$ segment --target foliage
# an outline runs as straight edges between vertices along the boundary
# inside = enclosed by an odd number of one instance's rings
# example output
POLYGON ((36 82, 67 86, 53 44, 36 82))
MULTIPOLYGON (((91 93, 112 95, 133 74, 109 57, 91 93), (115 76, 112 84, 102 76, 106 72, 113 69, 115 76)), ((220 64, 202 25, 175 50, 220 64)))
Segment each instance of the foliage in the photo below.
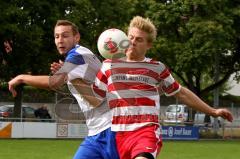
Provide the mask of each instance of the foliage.
POLYGON ((220 100, 230 101, 231 103, 227 106, 231 106, 232 103, 234 107, 240 107, 240 96, 235 96, 228 94, 220 97, 222 99, 220 100))
MULTIPOLYGON (((0 0, 0 7, 1 11, 0 22, 5 25, 0 25, 0 55, 4 54, 6 63, 2 63, 2 56, 0 56, 0 83, 6 82, 10 79, 18 74, 29 73, 36 75, 41 74, 48 74, 50 64, 61 57, 56 52, 53 35, 53 29, 55 24, 58 19, 67 19, 77 24, 81 35, 81 44, 91 49, 97 54, 96 44, 98 36, 107 28, 118 28, 126 31, 128 23, 133 16, 140 15, 151 18, 158 29, 158 37, 154 46, 149 55, 161 61, 169 66, 176 78, 198 95, 204 97, 212 90, 217 87, 224 84, 231 74, 240 70, 240 8, 239 0, 219 0, 215 1, 199 0, 190 1, 184 0, 150 0, 146 1, 134 0, 40 0, 34 1, 30 0, 0 0), (12 52, 6 54, 2 44, 6 39, 12 41, 12 52), (219 70, 219 79, 212 78, 216 75, 216 70, 219 70)), ((239 73, 236 73, 236 79, 239 79, 239 73)))
POLYGON ((111 0, 113 1, 103 0, 94 1, 88 0, 55 0, 51 1, 43 0, 39 1, 25 0, 10 0, 10 2, 3 0, 0 4, 2 11, 0 18, 0 22, 5 25, 0 25, 1 35, 0 33, 1 41, 1 52, 4 52, 2 44, 4 40, 9 39, 13 41, 13 51, 7 55, 7 64, 3 65, 1 63, 0 67, 1 75, 0 80, 6 81, 20 73, 43 74, 47 74, 49 71, 49 65, 55 60, 59 58, 56 52, 53 36, 53 29, 55 24, 58 19, 67 19, 74 22, 79 26, 79 30, 81 34, 81 44, 91 48, 96 52, 96 40, 102 31, 106 29, 106 28, 115 27, 122 29, 125 24, 130 20, 131 16, 130 17, 131 10, 128 10, 131 3, 128 1, 111 0))
POLYGON ((146 13, 155 23, 158 29, 158 37, 155 48, 151 51, 159 53, 151 54, 168 65, 170 68, 186 86, 196 93, 201 96, 226 82, 232 73, 240 70, 239 64, 240 62, 240 36, 239 29, 235 26, 239 26, 240 14, 239 15, 240 4, 235 1, 223 0, 213 1, 201 0, 189 1, 176 0, 172 1, 157 1, 151 4, 151 8, 146 13), (214 77, 216 69, 218 66, 219 75, 219 79, 215 80, 214 77))
MULTIPOLYGON (((60 58, 61 58, 57 53, 55 48, 53 34, 53 29, 55 24, 58 19, 67 19, 75 23, 79 26, 79 30, 81 34, 81 44, 88 47, 97 53, 96 42, 99 34, 107 28, 114 27, 121 29, 124 29, 131 17, 130 13, 134 11, 131 6, 131 1, 127 0, 93 0, 95 1, 89 0, 38 0, 34 1, 30 0, 0 0, 0 7, 1 11, 0 20, 1 24, 5 24, 0 26, 1 33, 0 34, 0 82, 1 84, 8 81, 15 76, 19 74, 31 74, 35 75, 44 74, 48 74, 50 64, 60 58), (11 41, 11 45, 12 51, 6 51, 5 46, 1 45, 6 41, 11 41)), ((18 95, 14 100, 16 110, 14 114, 19 114, 22 98, 22 92, 24 89, 23 84, 17 87, 18 95)))

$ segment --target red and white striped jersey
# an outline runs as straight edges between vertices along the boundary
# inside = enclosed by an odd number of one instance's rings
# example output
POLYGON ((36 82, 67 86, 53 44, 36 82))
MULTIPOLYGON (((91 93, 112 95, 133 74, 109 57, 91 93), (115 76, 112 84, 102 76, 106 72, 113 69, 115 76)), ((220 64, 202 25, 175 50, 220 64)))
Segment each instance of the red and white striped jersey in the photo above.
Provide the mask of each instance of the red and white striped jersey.
POLYGON ((170 72, 164 64, 158 61, 154 61, 146 57, 143 62, 129 62, 118 60, 105 60, 100 70, 97 75, 97 78, 93 87, 94 91, 98 97, 103 97, 107 96, 108 105, 111 109, 112 115, 112 131, 132 131, 137 129, 145 125, 152 123, 158 124, 158 121, 160 112, 160 101, 159 88, 168 96, 173 95, 179 91, 181 87, 177 81, 175 81, 170 72))

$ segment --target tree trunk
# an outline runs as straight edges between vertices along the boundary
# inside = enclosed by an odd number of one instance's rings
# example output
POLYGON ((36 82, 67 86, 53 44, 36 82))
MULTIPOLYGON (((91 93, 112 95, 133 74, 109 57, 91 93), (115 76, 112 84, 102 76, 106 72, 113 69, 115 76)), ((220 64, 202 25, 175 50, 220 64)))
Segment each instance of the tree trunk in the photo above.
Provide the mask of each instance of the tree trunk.
POLYGON ((20 118, 21 116, 22 101, 23 87, 24 85, 21 84, 21 85, 16 86, 17 95, 14 99, 14 109, 13 114, 15 118, 20 118))

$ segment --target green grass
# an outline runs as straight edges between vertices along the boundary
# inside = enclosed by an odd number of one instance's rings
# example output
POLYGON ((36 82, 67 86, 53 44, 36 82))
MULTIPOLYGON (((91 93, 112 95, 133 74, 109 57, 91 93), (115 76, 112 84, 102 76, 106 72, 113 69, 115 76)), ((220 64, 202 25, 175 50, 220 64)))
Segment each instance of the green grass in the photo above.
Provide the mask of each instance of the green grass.
POLYGON ((158 159, 235 159, 239 158, 240 154, 240 141, 235 140, 217 141, 209 140, 207 141, 164 141, 164 144, 159 156, 158 159))
MULTIPOLYGON (((51 140, 29 139, 0 139, 0 158, 3 159, 72 159, 73 156, 79 145, 81 141, 80 139, 70 140, 51 140)), ((159 159, 235 159, 239 158, 240 154, 240 140, 212 141, 208 141, 164 141, 164 145, 158 158, 159 159)))
POLYGON ((45 140, 34 139, 36 140, 28 139, 3 139, 5 140, 0 140, 0 158, 3 159, 72 159, 74 154, 78 147, 81 142, 81 140, 45 140))

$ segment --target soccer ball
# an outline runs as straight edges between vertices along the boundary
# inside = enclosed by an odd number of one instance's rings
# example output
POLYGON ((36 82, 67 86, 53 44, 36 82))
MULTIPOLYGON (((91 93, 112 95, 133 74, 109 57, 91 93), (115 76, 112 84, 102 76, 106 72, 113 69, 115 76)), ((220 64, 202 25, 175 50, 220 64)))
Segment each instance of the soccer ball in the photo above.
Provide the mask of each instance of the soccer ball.
POLYGON ((106 59, 115 59, 120 58, 125 56, 125 53, 127 49, 130 45, 130 42, 127 36, 123 31, 118 29, 112 28, 113 29, 108 29, 101 33, 101 34, 98 39, 97 46, 98 50, 102 56, 106 59))

